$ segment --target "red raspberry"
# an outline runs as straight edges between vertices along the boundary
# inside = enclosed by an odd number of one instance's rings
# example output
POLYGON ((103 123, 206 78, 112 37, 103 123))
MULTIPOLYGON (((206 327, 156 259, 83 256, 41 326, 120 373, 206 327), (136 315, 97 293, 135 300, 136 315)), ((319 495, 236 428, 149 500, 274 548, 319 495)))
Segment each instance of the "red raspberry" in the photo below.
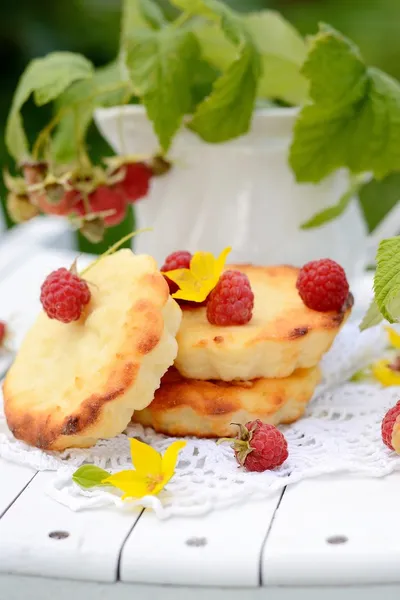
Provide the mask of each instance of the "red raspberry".
POLYGON ((153 172, 151 168, 141 161, 136 163, 129 163, 120 168, 125 169, 125 176, 123 180, 117 184, 118 188, 123 194, 125 196, 126 202, 133 203, 147 195, 149 190, 150 182, 153 172))
POLYGON ((65 323, 79 320, 84 308, 90 302, 91 294, 87 283, 72 271, 70 271, 65 268, 60 268, 49 275, 42 285, 40 299, 44 310, 50 319, 55 319, 65 323))
POLYGON ((392 443, 392 435, 394 426, 400 414, 400 399, 396 405, 389 410, 386 414, 382 422, 381 429, 382 439, 385 445, 392 450, 394 450, 392 443))
POLYGON ((342 309, 349 294, 349 286, 345 272, 339 264, 330 259, 323 259, 310 262, 303 266, 299 273, 296 285, 300 296, 307 307, 320 312, 338 311, 342 309))
POLYGON ((0 321, 0 347, 2 347, 4 343, 7 332, 7 326, 5 322, 4 321, 0 321))
MULTIPOLYGON (((184 268, 189 269, 192 256, 191 252, 185 251, 176 251, 168 256, 165 260, 165 262, 161 269, 163 273, 174 270, 184 268)), ((164 275, 165 278, 169 286, 170 294, 175 293, 179 288, 177 284, 164 275)))
POLYGON ((117 225, 124 220, 126 213, 126 202, 124 197, 120 190, 117 186, 110 186, 102 185, 89 195, 88 200, 89 207, 87 211, 82 199, 74 208, 79 215, 83 216, 89 212, 96 213, 102 213, 108 211, 114 211, 109 215, 104 217, 104 221, 107 226, 110 227, 117 225))
POLYGON ((251 321, 254 304, 254 295, 247 275, 238 271, 228 270, 220 278, 216 286, 210 294, 207 304, 207 317, 209 322, 214 325, 224 326, 237 325, 243 325, 251 321))
MULTIPOLYGON (((261 472, 273 469, 281 465, 288 457, 288 451, 287 442, 284 436, 275 426, 268 424, 264 424, 261 420, 257 420, 249 422, 244 426, 238 425, 240 429, 239 437, 233 441, 233 446, 236 458, 240 465, 249 471, 261 472)), ((227 439, 223 440, 232 442, 232 440, 227 439)))

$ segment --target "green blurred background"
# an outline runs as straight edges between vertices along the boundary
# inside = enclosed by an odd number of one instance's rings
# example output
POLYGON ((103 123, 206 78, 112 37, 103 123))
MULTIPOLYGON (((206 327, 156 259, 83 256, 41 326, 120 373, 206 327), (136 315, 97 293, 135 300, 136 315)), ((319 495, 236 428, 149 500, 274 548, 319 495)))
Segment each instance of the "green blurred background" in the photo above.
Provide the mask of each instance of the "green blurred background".
MULTIPOLYGON (((0 102, 1 121, 0 160, 2 165, 10 164, 4 144, 4 127, 13 92, 20 74, 31 59, 54 50, 69 50, 85 54, 98 66, 108 62, 117 53, 121 0, 18 0, 14 2, 0 2, 0 57, 1 71, 0 102)), ((242 12, 269 8, 278 10, 298 28, 303 35, 315 32, 318 22, 327 22, 353 39, 360 47, 367 62, 381 68, 390 74, 400 79, 400 38, 398 25, 400 21, 400 0, 226 0, 227 4, 242 12)), ((24 115, 28 131, 34 132, 40 130, 39 118, 44 118, 28 103, 24 115)), ((92 152, 99 156, 108 152, 106 144, 93 128, 90 138, 92 152)), ((157 0, 172 17, 173 10, 166 0, 157 0)), ((4 188, 0 186, 0 194, 4 199, 4 188)))

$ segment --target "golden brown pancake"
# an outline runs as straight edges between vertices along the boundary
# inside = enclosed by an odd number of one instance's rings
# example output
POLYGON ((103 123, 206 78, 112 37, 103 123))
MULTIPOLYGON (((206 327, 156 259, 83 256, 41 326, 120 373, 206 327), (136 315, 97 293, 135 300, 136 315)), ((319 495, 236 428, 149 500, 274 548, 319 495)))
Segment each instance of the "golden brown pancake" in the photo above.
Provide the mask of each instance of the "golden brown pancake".
POLYGON ((320 380, 320 371, 318 367, 296 370, 291 376, 281 379, 271 379, 261 378, 250 381, 225 382, 185 379, 173 367, 166 373, 152 403, 144 409, 133 414, 132 421, 154 429, 158 432, 173 436, 193 436, 202 438, 229 437, 236 435, 237 429, 232 423, 245 423, 257 418, 274 425, 294 422, 302 416, 320 380))
POLYGON ((305 306, 296 289, 296 285, 299 269, 289 266, 273 266, 233 265, 226 268, 236 269, 245 273, 249 278, 255 297, 253 319, 247 325, 223 327, 212 325, 207 320, 205 308, 184 308, 181 326, 177 338, 179 348, 175 366, 185 378, 208 380, 251 380, 257 378, 280 378, 289 376, 297 369, 314 367, 319 363, 323 355, 328 351, 340 329, 350 314, 352 303, 352 295, 341 311, 324 313, 311 310, 305 306))
POLYGON ((129 423, 133 411, 147 406, 152 400, 162 376, 173 362, 177 352, 176 334, 181 320, 181 310, 169 294, 168 287, 153 258, 146 256, 136 256, 126 249, 104 258, 94 265, 83 278, 88 280, 92 296, 86 312, 78 322, 66 324, 50 319, 42 312, 27 335, 4 383, 4 407, 8 425, 15 437, 31 445, 47 450, 61 450, 71 447, 90 447, 100 438, 110 438, 122 432, 129 423))

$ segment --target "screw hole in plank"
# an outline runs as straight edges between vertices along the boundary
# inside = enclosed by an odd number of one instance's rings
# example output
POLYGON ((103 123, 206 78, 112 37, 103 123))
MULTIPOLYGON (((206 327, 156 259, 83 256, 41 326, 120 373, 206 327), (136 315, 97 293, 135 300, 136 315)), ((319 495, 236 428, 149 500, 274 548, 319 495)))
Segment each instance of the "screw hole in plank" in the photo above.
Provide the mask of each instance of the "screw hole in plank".
POLYGON ((60 540, 68 538, 70 534, 68 532, 64 531, 54 531, 49 533, 49 537, 52 539, 55 539, 60 540))
POLYGON ((203 537, 193 537, 191 538, 190 538, 185 542, 187 546, 194 547, 203 547, 207 545, 207 539, 203 537))
POLYGON ((331 536, 326 539, 326 541, 328 544, 335 545, 339 545, 344 544, 348 542, 348 538, 346 536, 342 535, 334 535, 336 536, 331 536))

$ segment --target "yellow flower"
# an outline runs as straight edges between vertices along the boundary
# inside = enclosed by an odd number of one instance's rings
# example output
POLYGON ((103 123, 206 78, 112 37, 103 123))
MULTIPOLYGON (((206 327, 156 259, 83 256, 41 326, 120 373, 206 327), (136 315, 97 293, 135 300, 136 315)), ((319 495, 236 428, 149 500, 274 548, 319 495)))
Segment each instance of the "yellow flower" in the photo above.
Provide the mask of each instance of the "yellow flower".
POLYGON ((389 342, 391 346, 397 349, 400 349, 400 334, 398 333, 393 329, 389 327, 385 327, 389 337, 389 342))
POLYGON ((382 385, 386 387, 393 386, 400 386, 400 369, 397 369, 397 363, 392 364, 391 360, 383 359, 376 362, 372 366, 372 372, 374 376, 382 385))
POLYGON ((135 470, 125 470, 110 476, 102 480, 102 484, 107 483, 125 492, 121 499, 125 499, 130 497, 141 498, 147 495, 155 495, 159 493, 170 480, 174 474, 179 452, 186 445, 186 441, 178 441, 173 443, 168 447, 163 456, 150 446, 131 437, 130 442, 131 457, 135 470))
POLYGON ((167 277, 178 285, 180 289, 171 296, 174 298, 202 303, 216 286, 225 266, 226 259, 232 248, 228 247, 223 250, 218 258, 215 258, 211 252, 196 252, 191 259, 190 269, 178 269, 166 272, 167 277))

